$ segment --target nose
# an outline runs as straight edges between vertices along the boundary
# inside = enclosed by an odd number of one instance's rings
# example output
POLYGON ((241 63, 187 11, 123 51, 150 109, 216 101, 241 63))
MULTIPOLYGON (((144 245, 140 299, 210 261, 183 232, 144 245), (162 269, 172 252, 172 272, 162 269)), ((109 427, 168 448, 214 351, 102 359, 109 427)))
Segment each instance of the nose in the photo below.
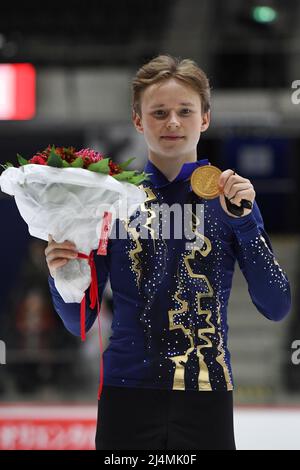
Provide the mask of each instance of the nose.
POLYGON ((169 116, 169 118, 167 124, 167 128, 170 129, 176 129, 180 127, 180 125, 181 125, 177 115, 175 112, 171 112, 169 116))

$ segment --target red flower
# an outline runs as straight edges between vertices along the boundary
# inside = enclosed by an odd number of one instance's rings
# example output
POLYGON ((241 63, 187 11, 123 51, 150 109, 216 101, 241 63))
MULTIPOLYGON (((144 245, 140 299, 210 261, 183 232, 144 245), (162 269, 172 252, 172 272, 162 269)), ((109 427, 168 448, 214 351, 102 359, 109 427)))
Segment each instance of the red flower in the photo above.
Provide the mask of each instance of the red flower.
MULTIPOLYGON (((83 168, 88 169, 89 165, 93 163, 97 163, 105 158, 103 154, 92 149, 88 148, 78 151, 73 147, 57 147, 49 145, 42 151, 36 153, 28 162, 33 164, 48 165, 48 160, 52 152, 54 151, 56 155, 66 162, 70 164, 74 162, 77 158, 81 158, 83 162, 83 168)), ((109 175, 112 176, 116 175, 122 172, 122 168, 111 160, 109 160, 109 175)))
POLYGON ((61 158, 69 163, 71 163, 77 158, 76 151, 74 147, 66 147, 68 148, 62 147, 56 147, 55 149, 55 153, 57 153, 61 158))
MULTIPOLYGON (((75 154, 76 150, 74 147, 54 147, 55 152, 61 159, 67 161, 65 162, 71 163, 77 158, 76 153, 75 154)), ((36 156, 38 156, 42 158, 47 162, 53 147, 54 146, 48 145, 48 147, 43 150, 44 151, 38 152, 36 156)))
POLYGON ((89 165, 93 163, 95 163, 103 159, 104 158, 102 154, 98 152, 88 148, 87 149, 83 149, 75 153, 75 157, 81 157, 83 161, 84 165, 84 168, 88 168, 89 165))
POLYGON ((29 163, 34 164, 47 165, 46 158, 42 157, 44 156, 39 155, 35 155, 35 156, 31 158, 28 162, 29 163))
POLYGON ((116 164, 111 161, 109 161, 109 166, 110 170, 109 175, 111 176, 117 174, 121 172, 121 168, 116 164))

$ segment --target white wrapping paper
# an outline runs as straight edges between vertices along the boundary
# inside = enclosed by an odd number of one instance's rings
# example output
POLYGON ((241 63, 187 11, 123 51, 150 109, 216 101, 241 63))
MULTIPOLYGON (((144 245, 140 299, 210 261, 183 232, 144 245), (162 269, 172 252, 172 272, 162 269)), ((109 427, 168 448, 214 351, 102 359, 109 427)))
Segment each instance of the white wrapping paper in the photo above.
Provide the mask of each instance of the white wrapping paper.
MULTIPOLYGON (((75 244, 79 252, 89 255, 91 251, 98 248, 104 211, 109 211, 112 215, 112 225, 117 217, 130 217, 146 199, 146 195, 143 190, 132 184, 125 182, 120 182, 110 176, 78 168, 57 168, 41 165, 29 164, 17 168, 9 167, 0 175, 0 185, 2 191, 15 197, 15 201, 22 217, 28 225, 29 233, 33 236, 48 241, 49 233, 57 243, 69 240, 75 244)), ((78 258, 70 261, 64 266, 55 271, 54 279, 56 287, 65 302, 75 302, 80 303, 91 281, 91 274, 89 265, 87 260, 78 258)))

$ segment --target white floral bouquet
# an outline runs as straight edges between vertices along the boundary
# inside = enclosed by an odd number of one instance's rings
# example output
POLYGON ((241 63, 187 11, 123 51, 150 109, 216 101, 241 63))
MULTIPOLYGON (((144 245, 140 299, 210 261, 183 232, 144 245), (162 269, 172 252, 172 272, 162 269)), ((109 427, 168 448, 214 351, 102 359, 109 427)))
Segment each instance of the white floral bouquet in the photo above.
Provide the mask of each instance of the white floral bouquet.
POLYGON ((148 178, 147 174, 126 170, 133 159, 121 164, 117 164, 92 149, 85 149, 78 151, 72 147, 66 148, 62 147, 48 146, 45 150, 36 154, 28 161, 18 154, 19 167, 15 167, 10 163, 3 164, 4 170, 0 177, 0 186, 2 191, 15 197, 15 201, 22 217, 28 225, 29 233, 33 236, 48 241, 49 233, 57 243, 69 240, 74 243, 81 255, 55 271, 54 280, 57 289, 65 302, 82 302, 86 289, 91 285, 91 275, 94 268, 91 262, 91 253, 98 248, 97 254, 106 255, 107 236, 116 218, 130 217, 146 199, 146 194, 138 185, 148 178))

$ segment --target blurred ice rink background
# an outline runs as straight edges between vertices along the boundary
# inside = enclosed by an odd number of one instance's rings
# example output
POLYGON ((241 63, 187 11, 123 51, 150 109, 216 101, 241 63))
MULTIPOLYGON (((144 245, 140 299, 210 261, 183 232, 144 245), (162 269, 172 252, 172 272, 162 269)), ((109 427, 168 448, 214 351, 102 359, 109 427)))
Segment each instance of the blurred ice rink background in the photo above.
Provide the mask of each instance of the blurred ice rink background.
MULTIPOLYGON (((293 304, 291 314, 281 323, 271 323, 260 315, 251 303, 244 278, 237 267, 229 308, 229 342, 235 379, 236 431, 237 447, 243 449, 300 449, 300 363, 292 344, 300 346, 299 271, 300 91, 300 2, 296 0, 228 0, 224 2, 216 0, 158 0, 118 2, 103 0, 63 2, 52 1, 39 7, 29 0, 24 4, 2 1, 0 23, 0 162, 13 161, 18 152, 27 157, 50 144, 96 148, 119 162, 135 155, 137 169, 142 169, 147 157, 142 137, 135 131, 130 121, 130 80, 138 67, 159 53, 192 58, 207 72, 212 88, 212 122, 209 130, 201 138, 198 148, 199 159, 206 157, 222 169, 232 168, 253 182, 260 208, 278 260, 287 273, 292 286, 293 304), (2 66, 30 62, 36 69, 36 111, 30 119, 17 119, 12 110, 10 70, 2 66)), ((2 357, 0 367, 0 449, 21 448, 93 448, 99 367, 99 338, 96 324, 83 344, 65 330, 53 309, 47 283, 47 268, 44 255, 45 243, 30 237, 12 199, 0 192, 1 241, 0 302, 0 336, 2 357)), ((108 285, 102 307, 102 334, 106 346, 109 340, 112 305, 111 293, 108 285)))

